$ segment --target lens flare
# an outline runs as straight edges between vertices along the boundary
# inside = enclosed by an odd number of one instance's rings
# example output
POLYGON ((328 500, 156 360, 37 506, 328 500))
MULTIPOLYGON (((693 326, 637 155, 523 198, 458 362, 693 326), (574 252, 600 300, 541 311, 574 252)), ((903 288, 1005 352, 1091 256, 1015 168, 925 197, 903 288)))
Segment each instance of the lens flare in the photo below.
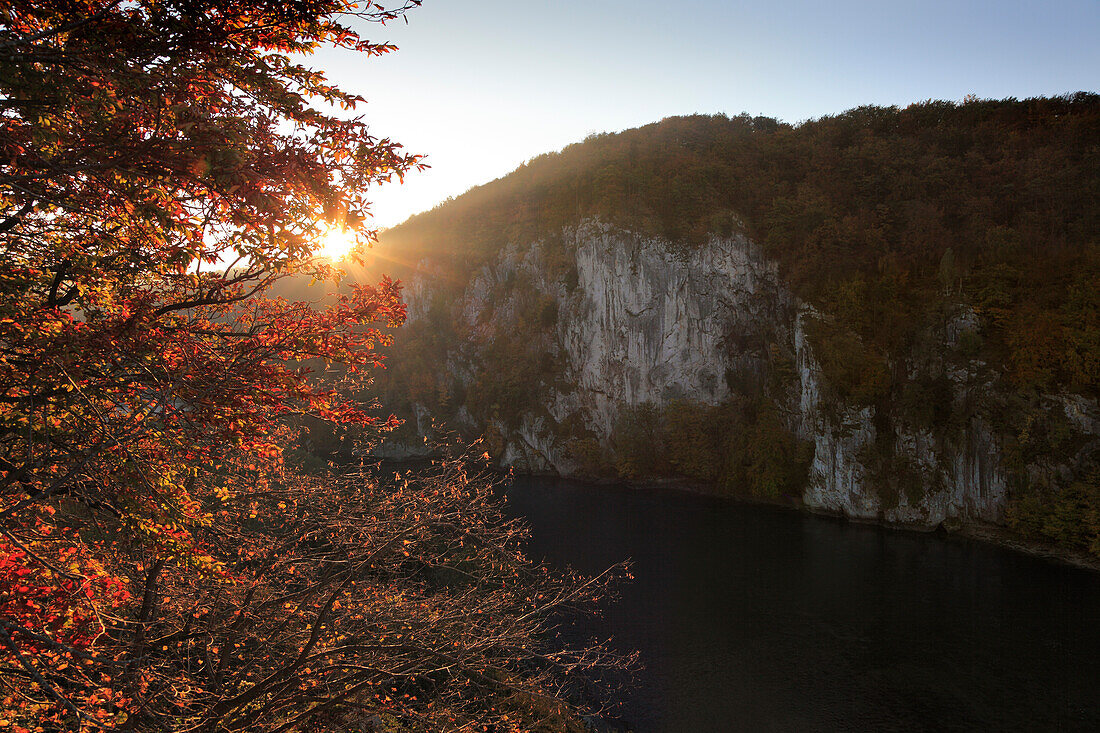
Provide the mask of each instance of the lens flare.
POLYGON ((327 231, 321 240, 321 247, 316 255, 327 258, 335 262, 342 260, 348 255, 355 245, 355 236, 353 231, 347 228, 333 227, 327 231))

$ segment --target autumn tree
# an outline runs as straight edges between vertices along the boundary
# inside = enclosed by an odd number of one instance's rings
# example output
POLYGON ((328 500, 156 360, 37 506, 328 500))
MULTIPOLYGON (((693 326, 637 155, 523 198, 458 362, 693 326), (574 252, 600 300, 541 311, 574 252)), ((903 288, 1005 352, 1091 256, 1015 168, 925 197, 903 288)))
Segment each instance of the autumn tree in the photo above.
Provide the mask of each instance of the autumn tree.
POLYGON ((589 653, 564 654, 539 646, 549 613, 590 595, 598 583, 574 582, 528 566, 518 547, 521 531, 501 519, 483 481, 471 481, 461 462, 444 466, 435 477, 321 479, 293 473, 282 461, 297 417, 382 429, 393 424, 309 368, 337 364, 341 378, 362 385, 405 312, 395 282, 349 283, 323 309, 266 296, 272 284, 285 277, 340 279, 339 270, 311 256, 328 227, 348 227, 368 244, 366 190, 421 165, 394 142, 372 136, 356 108, 363 100, 334 87, 302 61, 323 43, 375 56, 393 47, 363 39, 349 25, 353 19, 391 22, 420 0, 385 9, 373 2, 272 0, 16 0, 0 9, 0 685, 0 718, 15 730, 324 730, 473 729, 535 729, 541 720, 567 720, 563 674, 592 661, 589 653))

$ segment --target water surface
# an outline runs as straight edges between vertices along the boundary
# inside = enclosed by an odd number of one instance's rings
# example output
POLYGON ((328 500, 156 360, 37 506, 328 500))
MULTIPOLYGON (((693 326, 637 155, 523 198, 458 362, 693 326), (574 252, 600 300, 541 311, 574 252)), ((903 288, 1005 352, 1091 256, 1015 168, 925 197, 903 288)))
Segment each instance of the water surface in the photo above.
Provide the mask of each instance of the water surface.
POLYGON ((640 650, 644 665, 618 714, 637 733, 737 731, 1100 731, 1100 575, 962 538, 891 530, 769 507, 738 504, 684 494, 586 485, 562 480, 519 478, 508 494, 509 507, 532 525, 531 555, 591 573, 630 557, 635 580, 621 587, 619 600, 607 605, 603 616, 571 630, 571 635, 613 636, 619 648, 640 650))

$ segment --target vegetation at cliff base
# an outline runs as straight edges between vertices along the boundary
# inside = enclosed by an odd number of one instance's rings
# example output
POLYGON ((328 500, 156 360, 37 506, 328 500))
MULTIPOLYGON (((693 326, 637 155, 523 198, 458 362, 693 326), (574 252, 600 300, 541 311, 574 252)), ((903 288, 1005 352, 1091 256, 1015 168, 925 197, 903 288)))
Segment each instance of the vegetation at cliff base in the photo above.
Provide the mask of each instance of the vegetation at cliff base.
POLYGON ((646 480, 680 477, 716 487, 722 494, 798 502, 805 480, 809 461, 812 457, 811 446, 799 441, 786 429, 772 401, 760 396, 755 400, 737 398, 715 407, 683 400, 673 400, 662 408, 646 403, 622 409, 612 435, 612 464, 608 465, 590 461, 586 468, 596 474, 610 470, 618 477, 630 480, 646 480))

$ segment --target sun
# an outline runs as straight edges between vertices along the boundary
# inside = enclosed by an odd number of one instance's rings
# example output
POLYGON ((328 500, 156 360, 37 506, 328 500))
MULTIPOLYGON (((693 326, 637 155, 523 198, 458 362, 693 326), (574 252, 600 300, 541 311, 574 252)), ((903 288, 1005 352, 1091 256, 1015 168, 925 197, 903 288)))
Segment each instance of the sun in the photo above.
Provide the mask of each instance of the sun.
POLYGON ((316 255, 327 258, 335 262, 342 260, 348 255, 355 245, 355 235, 353 231, 345 227, 332 227, 321 237, 321 247, 316 255))

